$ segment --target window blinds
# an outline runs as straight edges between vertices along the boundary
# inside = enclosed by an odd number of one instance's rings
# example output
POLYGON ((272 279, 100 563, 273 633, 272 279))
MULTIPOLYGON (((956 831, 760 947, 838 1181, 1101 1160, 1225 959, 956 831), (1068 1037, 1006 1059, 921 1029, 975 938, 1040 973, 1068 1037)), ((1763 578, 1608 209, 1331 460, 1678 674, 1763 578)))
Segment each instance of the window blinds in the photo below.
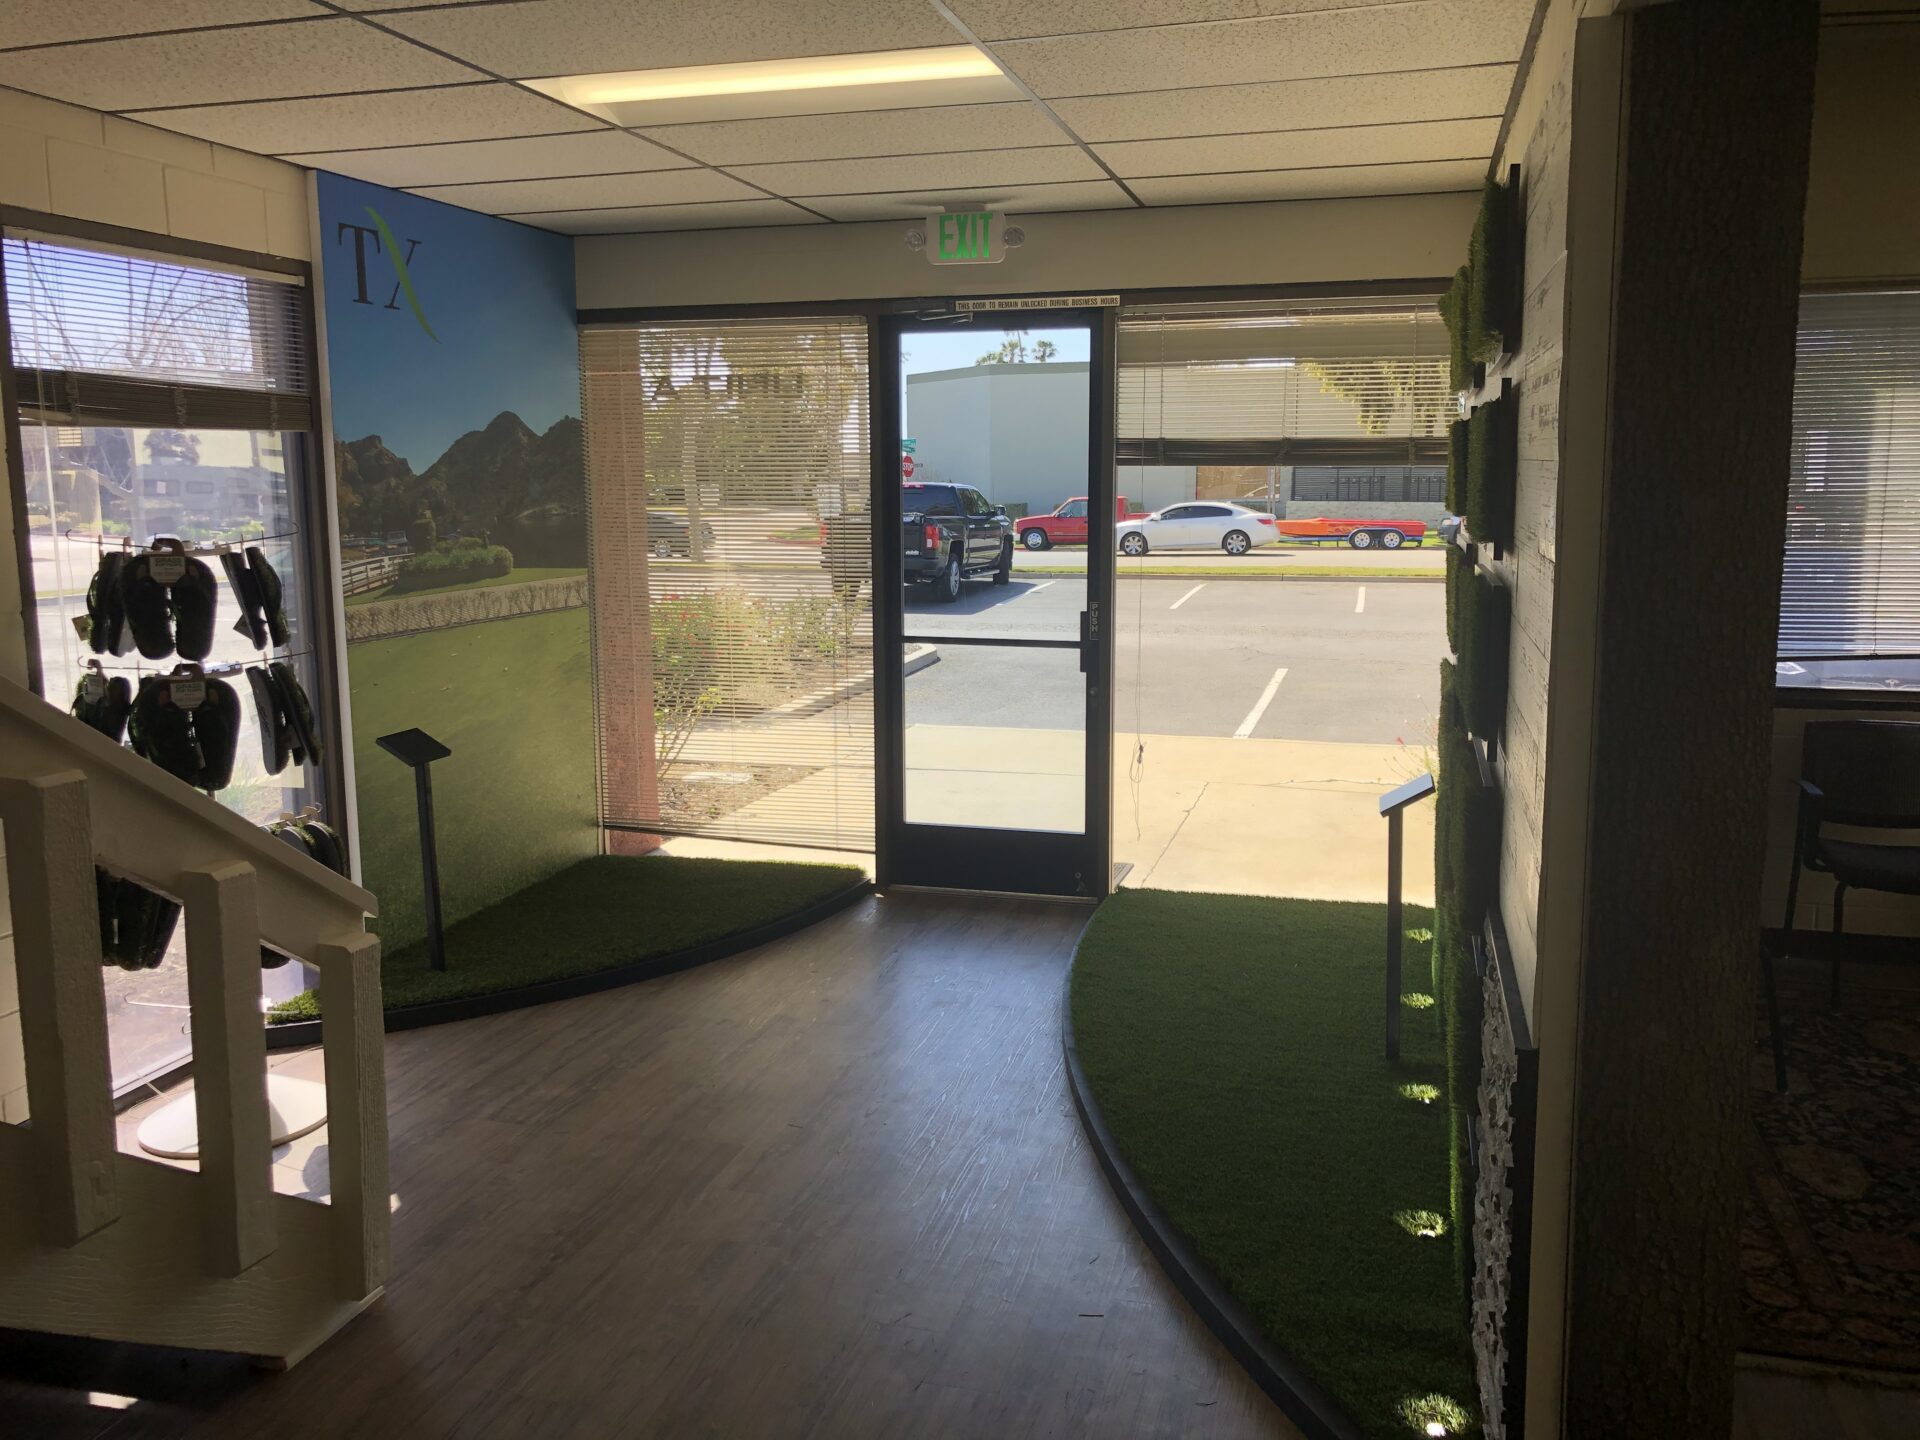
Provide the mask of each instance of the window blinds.
POLYGON ((283 430, 312 429, 310 354, 303 288, 289 279, 125 251, 90 248, 9 232, 4 241, 6 292, 17 397, 27 419, 80 425, 203 427, 217 429, 283 430))
POLYGON ((827 318, 693 322, 583 330, 583 402, 592 529, 597 724, 602 823, 614 828, 867 851, 874 843, 873 652, 868 414, 867 336, 865 321, 827 318), (856 555, 855 584, 836 586, 822 557, 856 555))
POLYGON ((1445 331, 1431 300, 1397 300, 1135 306, 1122 310, 1119 334, 1119 448, 1123 464, 1407 465, 1444 463, 1446 423, 1456 412, 1448 385, 1445 331))
POLYGON ((1785 658, 1920 657, 1920 290, 1806 295, 1801 304, 1793 411, 1793 441, 1778 654, 1785 658))

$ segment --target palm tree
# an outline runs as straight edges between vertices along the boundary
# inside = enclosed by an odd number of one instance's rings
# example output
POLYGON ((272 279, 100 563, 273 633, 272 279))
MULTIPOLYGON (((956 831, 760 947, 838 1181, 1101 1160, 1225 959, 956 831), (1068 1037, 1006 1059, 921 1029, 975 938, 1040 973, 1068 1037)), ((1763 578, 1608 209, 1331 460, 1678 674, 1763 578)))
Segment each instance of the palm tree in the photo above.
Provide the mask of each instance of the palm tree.
POLYGON ((1058 351, 1057 346, 1051 341, 1044 338, 1035 343, 1033 351, 1033 358, 1038 362, 1044 363, 1054 358, 1058 351))

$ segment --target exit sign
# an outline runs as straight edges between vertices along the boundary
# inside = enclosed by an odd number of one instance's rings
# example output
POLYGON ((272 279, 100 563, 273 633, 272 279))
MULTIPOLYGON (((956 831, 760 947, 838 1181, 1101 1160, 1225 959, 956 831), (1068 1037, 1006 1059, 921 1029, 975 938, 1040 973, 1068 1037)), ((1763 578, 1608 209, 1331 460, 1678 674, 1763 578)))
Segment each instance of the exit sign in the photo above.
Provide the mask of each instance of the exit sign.
POLYGON ((1000 262, 1005 257, 999 234, 1003 216, 990 212, 936 213, 928 216, 928 256, 934 265, 983 264, 1000 262))

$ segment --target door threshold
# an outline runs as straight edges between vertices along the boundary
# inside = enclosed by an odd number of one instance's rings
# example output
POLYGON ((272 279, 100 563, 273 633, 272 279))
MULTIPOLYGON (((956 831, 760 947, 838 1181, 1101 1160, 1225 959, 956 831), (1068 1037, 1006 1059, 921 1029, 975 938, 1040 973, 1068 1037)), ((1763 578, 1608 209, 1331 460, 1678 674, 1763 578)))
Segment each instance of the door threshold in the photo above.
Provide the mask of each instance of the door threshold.
POLYGON ((875 892, 883 898, 890 894, 943 896, 950 897, 1054 902, 1078 906, 1096 906, 1104 897, 1063 895, 1042 893, 1004 891, 942 886, 894 884, 875 892))

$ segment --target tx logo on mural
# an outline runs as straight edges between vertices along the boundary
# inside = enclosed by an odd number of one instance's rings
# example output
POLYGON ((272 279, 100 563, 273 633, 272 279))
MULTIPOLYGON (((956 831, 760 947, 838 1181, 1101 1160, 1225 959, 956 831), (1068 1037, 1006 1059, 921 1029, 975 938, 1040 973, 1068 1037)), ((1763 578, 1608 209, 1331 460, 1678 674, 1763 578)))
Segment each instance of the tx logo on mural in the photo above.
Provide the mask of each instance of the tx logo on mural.
POLYGON ((412 313, 428 337, 438 343, 438 338, 428 322, 410 277, 409 264, 421 242, 411 238, 406 241, 404 251, 384 218, 369 205, 364 210, 373 223, 370 227, 340 221, 336 231, 336 245, 343 242, 347 232, 352 232, 357 291, 354 304, 371 304, 368 287, 367 259, 369 238, 375 254, 385 254, 392 264, 396 280, 390 296, 383 308, 397 311, 402 293, 412 313))

